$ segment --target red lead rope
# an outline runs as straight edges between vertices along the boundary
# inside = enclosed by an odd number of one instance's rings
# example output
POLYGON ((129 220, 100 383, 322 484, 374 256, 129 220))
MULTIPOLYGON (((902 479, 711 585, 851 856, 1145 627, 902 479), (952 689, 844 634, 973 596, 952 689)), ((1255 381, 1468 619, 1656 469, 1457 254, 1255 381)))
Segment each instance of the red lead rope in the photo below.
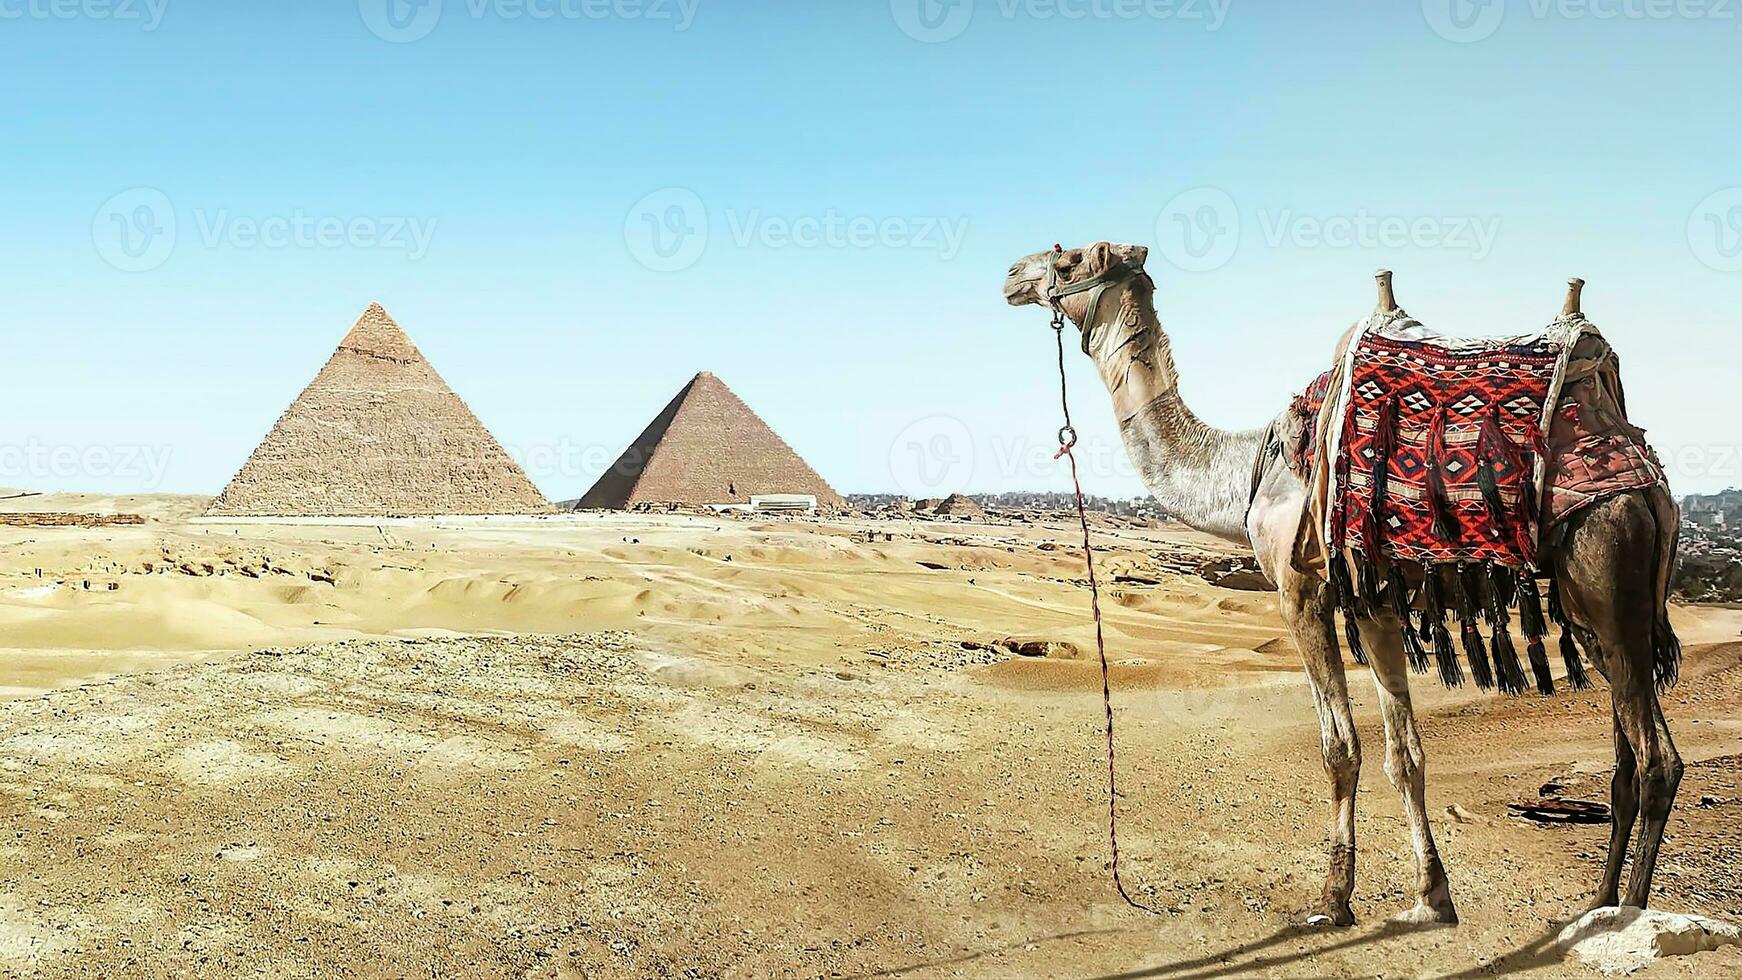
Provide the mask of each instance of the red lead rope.
POLYGON ((1088 573, 1097 646, 1103 683, 1108 783, 1108 816, 1112 879, 1121 898, 1134 909, 1158 915, 1155 910, 1136 901, 1127 892, 1120 875, 1117 830, 1117 804, 1114 721, 1111 703, 1109 663, 1106 652, 1098 587, 1085 502, 1073 450, 1078 439, 1069 412, 1063 339, 1064 314, 1055 308, 1052 326, 1058 346, 1058 362, 1064 423, 1058 435, 1061 448, 1055 457, 1068 459, 1083 536, 1085 557, 1088 573))

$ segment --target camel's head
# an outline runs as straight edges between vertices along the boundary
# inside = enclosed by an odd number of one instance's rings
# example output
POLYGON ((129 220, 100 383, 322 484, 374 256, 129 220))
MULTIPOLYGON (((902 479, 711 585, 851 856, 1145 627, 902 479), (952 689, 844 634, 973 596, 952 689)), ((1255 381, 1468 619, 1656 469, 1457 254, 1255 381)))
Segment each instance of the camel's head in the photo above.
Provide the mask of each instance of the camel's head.
POLYGON ((1049 305, 1055 295, 1068 316, 1080 326, 1087 307, 1087 289, 1095 284, 1117 280, 1143 271, 1148 251, 1144 246, 1117 244, 1101 241, 1086 247, 1038 252, 1022 258, 1012 265, 1004 284, 1004 296, 1011 306, 1049 305))

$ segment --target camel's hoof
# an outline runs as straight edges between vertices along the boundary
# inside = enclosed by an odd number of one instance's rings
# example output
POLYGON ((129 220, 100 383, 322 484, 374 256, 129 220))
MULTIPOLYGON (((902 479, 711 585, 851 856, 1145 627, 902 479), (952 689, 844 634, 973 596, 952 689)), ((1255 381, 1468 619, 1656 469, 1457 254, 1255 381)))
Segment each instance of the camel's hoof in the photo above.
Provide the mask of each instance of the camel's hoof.
POLYGON ((1459 919, 1454 906, 1449 903, 1434 905, 1419 901, 1413 908, 1392 916, 1389 921, 1396 923, 1414 925, 1435 925, 1454 926, 1458 924, 1459 919))
POLYGON ((1350 907, 1345 903, 1340 906, 1326 909, 1308 915, 1303 924, 1310 928, 1343 928, 1353 926, 1355 922, 1355 917, 1350 907))
POLYGON ((1585 914, 1603 909, 1618 907, 1620 904, 1618 896, 1599 896, 1590 903, 1584 910, 1585 914))

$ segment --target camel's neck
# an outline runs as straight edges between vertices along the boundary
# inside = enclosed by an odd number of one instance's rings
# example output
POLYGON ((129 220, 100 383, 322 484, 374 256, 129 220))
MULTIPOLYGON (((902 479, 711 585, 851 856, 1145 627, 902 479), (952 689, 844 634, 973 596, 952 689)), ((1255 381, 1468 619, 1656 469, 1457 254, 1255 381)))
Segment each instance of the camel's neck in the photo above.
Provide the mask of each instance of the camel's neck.
POLYGON ((1177 518, 1195 528, 1241 543, 1247 542, 1246 513, 1249 504, 1253 466, 1261 448, 1262 432, 1227 432, 1207 426, 1183 403, 1170 345, 1153 308, 1153 286, 1147 277, 1140 276, 1107 290, 1088 328, 1089 350, 1112 396, 1126 449, 1151 493, 1177 518))

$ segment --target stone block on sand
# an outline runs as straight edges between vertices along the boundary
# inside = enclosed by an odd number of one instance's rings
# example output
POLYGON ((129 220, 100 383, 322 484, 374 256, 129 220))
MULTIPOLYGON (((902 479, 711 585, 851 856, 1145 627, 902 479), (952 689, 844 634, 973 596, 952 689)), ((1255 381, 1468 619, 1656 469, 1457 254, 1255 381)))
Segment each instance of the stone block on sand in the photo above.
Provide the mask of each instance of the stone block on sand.
POLYGON ((1663 958, 1687 955, 1714 950, 1727 945, 1742 945, 1742 928, 1707 917, 1636 908, 1605 908, 1592 911, 1568 924, 1558 936, 1557 945, 1564 954, 1575 956, 1610 977, 1629 974, 1663 958))

